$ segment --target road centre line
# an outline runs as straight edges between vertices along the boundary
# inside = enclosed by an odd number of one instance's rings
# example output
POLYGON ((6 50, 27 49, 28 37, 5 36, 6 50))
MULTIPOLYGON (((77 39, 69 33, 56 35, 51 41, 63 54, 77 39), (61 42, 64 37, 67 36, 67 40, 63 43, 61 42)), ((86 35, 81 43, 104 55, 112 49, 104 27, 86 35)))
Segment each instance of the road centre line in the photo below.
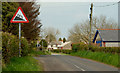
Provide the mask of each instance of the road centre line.
POLYGON ((73 64, 74 66, 82 70, 82 71, 86 71, 85 70, 76 65, 73 64))
POLYGON ((74 64, 68 61, 67 62, 73 65, 79 69, 81 69, 82 71, 86 71, 85 70, 74 64))

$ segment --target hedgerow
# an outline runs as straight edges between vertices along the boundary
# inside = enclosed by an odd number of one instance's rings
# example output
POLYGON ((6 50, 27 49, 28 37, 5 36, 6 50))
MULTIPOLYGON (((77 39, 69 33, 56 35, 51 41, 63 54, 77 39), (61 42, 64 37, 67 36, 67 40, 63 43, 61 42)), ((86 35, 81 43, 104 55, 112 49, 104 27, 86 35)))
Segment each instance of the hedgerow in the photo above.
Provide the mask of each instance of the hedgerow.
POLYGON ((83 43, 79 43, 77 44, 71 44, 73 45, 72 48, 73 52, 76 52, 82 50, 89 50, 93 52, 100 52, 111 53, 115 54, 113 53, 120 53, 120 47, 101 47, 93 45, 88 45, 83 43))
POLYGON ((73 51, 71 50, 60 49, 54 49, 52 50, 51 51, 51 52, 60 53, 61 53, 69 54, 73 51))
MULTIPOLYGON (((19 55, 19 40, 16 36, 11 34, 11 33, 2 32, 2 57, 4 62, 7 63, 11 60, 9 59, 13 57, 18 57, 19 55)), ((29 46, 27 40, 25 38, 21 38, 21 50, 22 56, 27 56, 28 54, 29 46)))

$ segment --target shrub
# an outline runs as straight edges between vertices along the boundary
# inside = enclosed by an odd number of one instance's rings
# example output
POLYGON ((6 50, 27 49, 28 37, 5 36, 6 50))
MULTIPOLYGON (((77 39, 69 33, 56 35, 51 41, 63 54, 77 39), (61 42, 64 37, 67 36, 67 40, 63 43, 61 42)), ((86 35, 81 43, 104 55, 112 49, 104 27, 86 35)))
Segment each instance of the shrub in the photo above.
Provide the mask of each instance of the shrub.
POLYGON ((65 49, 61 50, 62 53, 69 54, 73 51, 71 50, 63 50, 65 49))
POLYGON ((72 47, 73 52, 76 52, 82 50, 88 50, 88 45, 87 45, 82 42, 78 43, 80 44, 74 44, 73 42, 72 47))
POLYGON ((60 53, 62 51, 59 49, 54 49, 50 51, 57 53, 60 53))
POLYGON ((19 45, 17 37, 14 36, 14 35, 7 33, 2 33, 2 56, 5 62, 5 63, 9 62, 10 58, 16 56, 18 56, 19 52, 18 54, 19 50, 18 47, 19 45))
POLYGON ((72 50, 60 49, 54 49, 50 51, 57 53, 62 53, 69 54, 73 51, 72 50))
POLYGON ((21 50, 22 48, 21 53, 22 56, 27 56, 30 50, 29 47, 30 49, 28 42, 25 38, 22 38, 21 41, 21 50))
MULTIPOLYGON (((8 63, 9 62, 11 57, 18 57, 19 55, 19 40, 16 36, 9 33, 3 32, 2 33, 2 57, 5 63, 8 63)), ((26 56, 28 53, 29 46, 27 40, 24 38, 22 38, 21 41, 21 47, 22 51, 20 52, 22 52, 22 56, 26 56)))
POLYGON ((105 49, 105 47, 100 47, 95 50, 98 52, 103 52, 105 49))
POLYGON ((78 48, 79 48, 79 44, 73 44, 72 47, 73 52, 77 52, 78 48))
POLYGON ((47 41, 44 39, 42 39, 39 44, 43 47, 47 47, 48 45, 47 41))
POLYGON ((31 52, 33 48, 36 48, 37 43, 34 41, 33 40, 30 44, 30 46, 31 52))
POLYGON ((120 53, 120 47, 118 48, 119 47, 115 47, 114 49, 116 53, 120 53))
POLYGON ((88 45, 81 42, 78 44, 72 44, 73 46, 72 47, 72 51, 75 52, 84 50, 88 50, 88 49, 93 52, 103 52, 116 54, 114 53, 120 53, 120 47, 101 47, 91 44, 93 45, 88 45))

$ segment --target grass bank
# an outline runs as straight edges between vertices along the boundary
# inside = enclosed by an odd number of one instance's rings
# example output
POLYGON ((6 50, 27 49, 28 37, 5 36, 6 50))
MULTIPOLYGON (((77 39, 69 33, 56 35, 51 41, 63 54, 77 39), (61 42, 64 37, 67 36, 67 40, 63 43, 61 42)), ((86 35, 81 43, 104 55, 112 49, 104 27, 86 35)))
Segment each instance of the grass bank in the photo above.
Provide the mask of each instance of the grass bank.
POLYGON ((47 51, 43 52, 44 51, 38 51, 32 50, 34 51, 30 51, 32 52, 28 55, 33 56, 46 55, 51 55, 51 53, 47 51))
POLYGON ((79 52, 74 52, 69 55, 76 56, 77 56, 81 57, 95 60, 101 62, 111 65, 115 66, 116 67, 120 67, 119 64, 118 58, 118 54, 116 53, 117 54, 106 53, 102 52, 98 52, 84 51, 77 51, 79 52))
POLYGON ((38 62, 38 61, 31 56, 28 56, 24 57, 19 57, 21 58, 17 57, 11 58, 10 63, 9 64, 5 64, 7 65, 1 69, 4 71, 43 71, 43 68, 41 64, 39 63, 38 62))

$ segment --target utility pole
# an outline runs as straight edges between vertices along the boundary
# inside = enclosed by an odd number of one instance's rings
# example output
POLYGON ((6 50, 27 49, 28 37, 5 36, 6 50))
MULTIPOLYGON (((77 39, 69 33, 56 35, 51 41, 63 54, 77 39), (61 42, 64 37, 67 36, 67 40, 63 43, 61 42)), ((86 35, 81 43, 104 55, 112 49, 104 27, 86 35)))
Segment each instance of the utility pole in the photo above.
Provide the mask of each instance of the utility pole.
POLYGON ((90 13, 91 11, 90 16, 90 20, 89 25, 90 23, 90 27, 89 40, 89 45, 91 45, 91 31, 92 23, 92 19, 93 7, 93 3, 91 3, 90 13))

